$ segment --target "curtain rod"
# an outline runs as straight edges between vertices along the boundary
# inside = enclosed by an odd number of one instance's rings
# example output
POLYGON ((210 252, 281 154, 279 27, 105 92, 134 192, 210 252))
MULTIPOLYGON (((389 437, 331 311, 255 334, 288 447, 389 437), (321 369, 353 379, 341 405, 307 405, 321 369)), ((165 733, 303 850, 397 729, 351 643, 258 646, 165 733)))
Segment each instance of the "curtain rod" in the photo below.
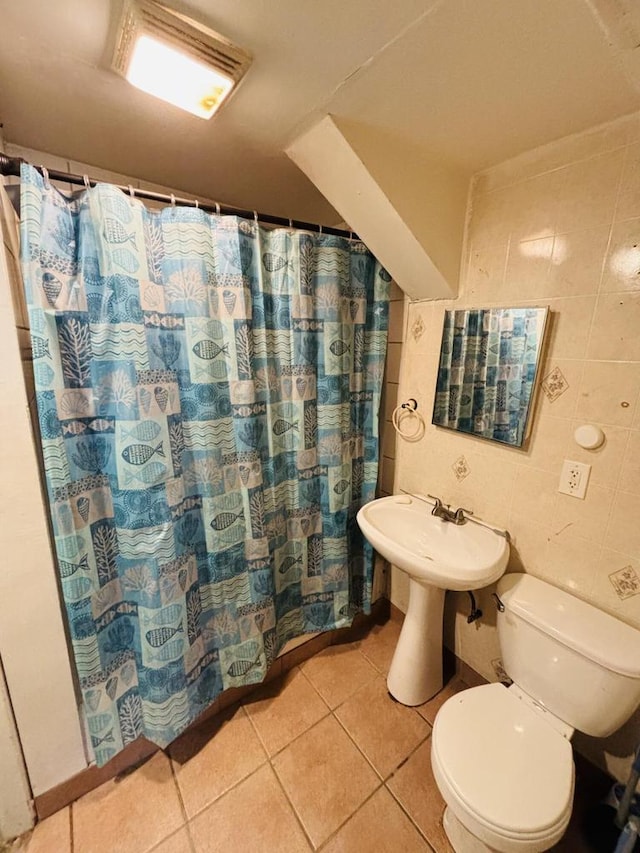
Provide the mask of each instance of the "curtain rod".
MULTIPOLYGON (((179 204, 183 206, 198 207, 206 212, 237 216, 242 218, 255 219, 265 224, 276 225, 317 232, 356 240, 361 239, 353 232, 288 218, 238 208, 226 205, 201 204, 192 198, 185 198, 139 189, 133 189, 133 195, 137 198, 151 200, 169 204, 179 204)), ((86 185, 87 180, 91 186, 100 183, 106 183, 87 176, 68 173, 52 169, 47 169, 49 179, 76 185, 86 185)), ((19 177, 21 164, 29 162, 22 158, 16 157, 9 157, 0 151, 0 175, 7 176, 19 177)), ((130 193, 130 187, 123 185, 115 185, 125 193, 130 193)), ((43 166, 35 166, 42 173, 43 166)))

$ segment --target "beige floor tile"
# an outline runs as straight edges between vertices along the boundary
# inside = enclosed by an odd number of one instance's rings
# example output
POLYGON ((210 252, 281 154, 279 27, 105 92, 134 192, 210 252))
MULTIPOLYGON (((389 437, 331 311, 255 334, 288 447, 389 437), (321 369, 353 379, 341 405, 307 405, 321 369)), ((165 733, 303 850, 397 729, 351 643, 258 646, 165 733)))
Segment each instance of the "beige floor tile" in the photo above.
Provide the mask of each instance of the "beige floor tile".
POLYGON ((297 667, 289 673, 262 688, 246 700, 244 706, 268 754, 272 756, 328 713, 329 709, 313 687, 297 667))
POLYGON ((414 853, 431 851, 430 847, 425 841, 388 791, 383 786, 364 804, 323 848, 323 853, 365 853, 369 851, 377 853, 414 853))
POLYGON ((384 678, 380 677, 362 688, 335 711, 336 715, 354 741, 373 765, 384 780, 430 733, 430 726, 416 711, 395 701, 389 696, 384 678))
POLYGON ((180 827, 184 821, 176 785, 172 775, 169 759, 162 753, 156 753, 151 759, 128 776, 106 783, 83 797, 73 804, 73 834, 74 850, 78 853, 145 853, 180 827))
POLYGON ((401 624, 393 620, 389 620, 382 626, 375 625, 364 639, 360 642, 360 650, 371 663, 383 674, 387 674, 394 654, 401 628, 401 624))
POLYGON ((460 678, 454 677, 443 688, 439 693, 427 702, 420 706, 416 707, 416 711, 432 726, 436 715, 441 706, 452 696, 468 687, 460 678))
POLYGON ((377 677, 378 673, 374 666, 360 653, 358 643, 331 646, 306 662, 302 667, 304 674, 311 682, 330 708, 334 709, 349 697, 360 687, 377 677))
POLYGON ((66 807, 37 824, 28 840, 27 844, 19 849, 25 849, 27 853, 50 853, 54 851, 58 853, 71 853, 71 832, 70 807, 66 807))
POLYGON ((322 843, 360 806, 379 784, 379 780, 367 762, 350 740, 334 717, 330 716, 324 719, 282 751, 273 761, 273 765, 308 835, 316 847, 322 843))
POLYGON ((387 782, 387 786, 415 823, 437 853, 454 853, 447 839, 442 824, 442 816, 446 807, 438 789, 431 770, 430 749, 430 738, 420 746, 403 766, 399 768, 387 782))
POLYGON ((244 710, 241 706, 219 715, 178 739, 170 748, 174 771, 188 818, 193 816, 255 770, 268 759, 266 754, 244 710))
POLYGON ((188 832, 185 826, 166 839, 151 851, 151 853, 193 853, 193 849, 188 832))
POLYGON ((307 853, 311 849, 271 767, 265 765, 205 810, 190 823, 191 833, 197 853, 259 853, 307 853))

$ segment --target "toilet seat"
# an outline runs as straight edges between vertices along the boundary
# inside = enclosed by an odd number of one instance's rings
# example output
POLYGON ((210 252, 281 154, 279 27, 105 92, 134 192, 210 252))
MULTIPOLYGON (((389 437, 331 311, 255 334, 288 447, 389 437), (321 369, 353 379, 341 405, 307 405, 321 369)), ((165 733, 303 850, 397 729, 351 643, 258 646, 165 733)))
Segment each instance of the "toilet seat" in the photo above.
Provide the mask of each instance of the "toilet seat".
POLYGON ((563 834, 571 816, 574 785, 574 766, 570 742, 516 693, 498 683, 462 691, 448 700, 436 715, 432 736, 432 764, 437 783, 448 805, 463 825, 492 849, 507 851, 542 851, 553 845, 563 834))

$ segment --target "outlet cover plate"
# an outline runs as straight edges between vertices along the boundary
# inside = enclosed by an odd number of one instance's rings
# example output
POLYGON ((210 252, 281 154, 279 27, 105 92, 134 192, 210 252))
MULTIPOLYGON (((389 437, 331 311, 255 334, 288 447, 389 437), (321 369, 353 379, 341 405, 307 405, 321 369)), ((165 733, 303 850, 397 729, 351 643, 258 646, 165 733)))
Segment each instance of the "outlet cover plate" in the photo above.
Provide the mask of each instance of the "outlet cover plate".
POLYGON ((585 498, 588 482, 591 470, 591 465, 570 460, 564 460, 558 490, 559 492, 581 500, 585 498))

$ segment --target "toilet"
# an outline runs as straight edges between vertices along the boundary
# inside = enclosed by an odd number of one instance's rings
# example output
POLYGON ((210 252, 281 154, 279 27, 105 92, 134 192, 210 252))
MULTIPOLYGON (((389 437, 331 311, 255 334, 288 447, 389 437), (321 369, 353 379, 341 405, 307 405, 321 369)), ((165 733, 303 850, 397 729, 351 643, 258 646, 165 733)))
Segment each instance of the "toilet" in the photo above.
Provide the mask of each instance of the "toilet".
POLYGON ((509 688, 497 683, 465 690, 445 701, 434 721, 431 759, 435 780, 447 805, 443 826, 456 853, 541 853, 559 842, 571 818, 574 788, 574 766, 570 741, 575 729, 596 737, 606 737, 618 729, 633 713, 640 703, 640 632, 592 606, 528 574, 506 574, 496 588, 503 608, 496 617, 504 667, 513 683, 509 688))

